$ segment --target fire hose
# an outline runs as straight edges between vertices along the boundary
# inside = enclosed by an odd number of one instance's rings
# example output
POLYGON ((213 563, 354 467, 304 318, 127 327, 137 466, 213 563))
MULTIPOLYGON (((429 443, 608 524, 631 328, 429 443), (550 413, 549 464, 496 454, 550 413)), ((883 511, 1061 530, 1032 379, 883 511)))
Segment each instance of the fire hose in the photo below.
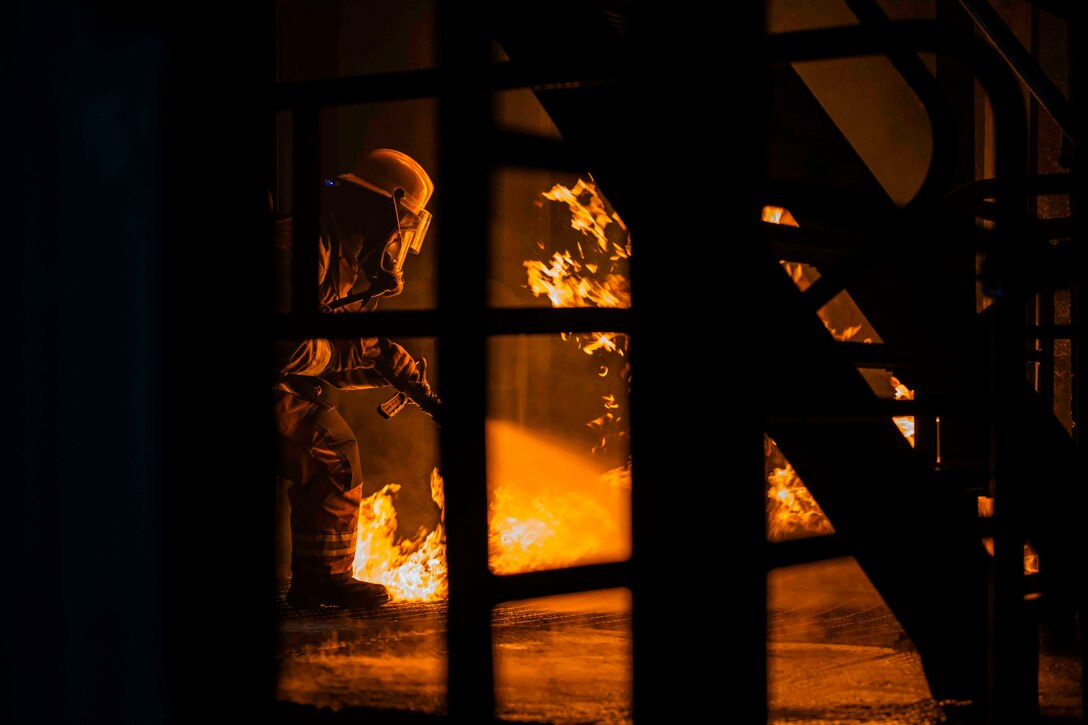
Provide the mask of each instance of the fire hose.
POLYGON ((401 411, 410 401, 409 397, 406 392, 398 391, 394 396, 378 406, 378 411, 381 416, 386 419, 391 419, 401 411))
POLYGON ((399 384, 397 393, 377 407, 378 414, 387 420, 393 418, 410 403, 415 405, 426 413, 440 425, 440 417, 441 401, 428 384, 426 378, 426 358, 422 358, 420 364, 420 376, 417 382, 399 384))
POLYGON ((410 403, 415 405, 425 412, 440 425, 440 412, 441 402, 433 392, 428 395, 420 391, 415 398, 409 393, 401 390, 377 407, 378 414, 387 420, 394 417, 410 403))

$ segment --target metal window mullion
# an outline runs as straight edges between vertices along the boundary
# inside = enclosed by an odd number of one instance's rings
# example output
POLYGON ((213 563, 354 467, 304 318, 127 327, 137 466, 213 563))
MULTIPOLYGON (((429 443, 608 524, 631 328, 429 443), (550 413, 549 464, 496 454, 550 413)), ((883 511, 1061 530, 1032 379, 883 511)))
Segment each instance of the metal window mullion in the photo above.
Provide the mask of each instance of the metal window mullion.
MULTIPOLYGON (((1055 343, 1053 338, 1039 338, 1036 343, 1038 367, 1038 374, 1037 391, 1046 404, 1047 408, 1052 410, 1055 402, 1055 343)), ((1037 295, 1036 306, 1036 312, 1040 320, 1053 321, 1055 312, 1054 293, 1051 289, 1044 289, 1037 295)))
POLYGON ((437 40, 440 75, 438 106, 438 152, 435 219, 442 225, 442 238, 437 246, 438 288, 437 330, 438 390, 444 402, 444 423, 440 430, 440 454, 445 487, 448 577, 447 640, 447 706, 449 719, 466 722, 491 722, 495 709, 491 622, 492 578, 488 568, 488 540, 485 423, 487 396, 486 304, 489 254, 488 225, 491 177, 487 151, 491 118, 485 72, 490 51, 490 38, 484 29, 464 22, 459 4, 438 4, 437 40))
MULTIPOLYGON (((1037 338, 1029 353, 1034 365, 1036 391, 1043 400, 1048 410, 1053 410, 1055 389, 1054 380, 1055 345, 1053 339, 1037 338)), ((1029 96, 1027 100, 1028 112, 1028 172, 1032 178, 1039 176, 1040 134, 1040 102, 1035 96, 1029 96)), ((1054 323, 1054 290, 1046 288, 1036 293, 1032 302, 1032 318, 1027 322, 1028 327, 1054 323)), ((1028 50, 1033 63, 1038 64, 1040 43, 1039 34, 1039 8, 1033 5, 1029 10, 1030 40, 1028 50)), ((1029 195, 1028 202, 1032 221, 1038 220, 1039 198, 1035 195, 1029 195)))
MULTIPOLYGON (((276 110, 288 110, 304 106, 322 107, 433 98, 440 95, 445 71, 440 68, 278 83, 272 91, 272 107, 276 110)), ((529 89, 536 90, 614 83, 614 71, 609 68, 597 68, 575 63, 563 68, 536 68, 520 64, 498 62, 478 66, 474 74, 482 86, 486 86, 495 91, 529 89)))
POLYGON ((990 668, 986 708, 988 722, 1000 722, 1007 713, 1015 719, 1027 716, 1033 706, 1027 700, 1035 691, 1026 671, 1031 652, 1028 640, 1023 548, 1025 540, 1022 497, 1030 463, 1015 453, 1015 392, 1024 382, 1024 371, 1027 297, 1018 273, 1017 254, 1027 236, 1026 171, 1026 116, 1016 80, 1006 75, 1002 66, 979 55, 979 77, 994 109, 995 177, 1005 181, 997 198, 999 242, 987 255, 994 258, 998 287, 1005 294, 994 302, 991 333, 990 426, 991 461, 989 491, 995 502, 992 570, 989 617, 990 668))
MULTIPOLYGON (((1082 320, 1081 301, 1086 268, 1085 254, 1076 255, 1076 265, 1070 290, 1070 322, 1075 332, 1070 338, 1071 412, 1073 427, 1073 439, 1079 443, 1083 441, 1081 434, 1080 392, 1083 388, 1083 359, 1079 329, 1082 320)), ((1084 90, 1085 49, 1079 43, 1086 38, 1083 24, 1070 22, 1067 26, 1069 56, 1069 94, 1074 110, 1077 127, 1073 134, 1075 138, 1085 138, 1085 128, 1088 117, 1088 94, 1084 90)), ((1079 636, 1081 715, 1083 719, 1088 711, 1088 665, 1088 606, 1082 583, 1077 611, 1080 629, 1079 636)), ((1079 186, 1070 196, 1070 213, 1073 220, 1073 244, 1081 250, 1086 240, 1084 225, 1084 192, 1079 186)), ((1073 160, 1072 174, 1081 174, 1083 166, 1083 154, 1075 154, 1073 160)))
POLYGON ((434 337, 438 333, 436 313, 432 310, 387 310, 377 309, 365 314, 329 314, 317 312, 288 314, 274 316, 272 322, 274 339, 366 337, 434 337))

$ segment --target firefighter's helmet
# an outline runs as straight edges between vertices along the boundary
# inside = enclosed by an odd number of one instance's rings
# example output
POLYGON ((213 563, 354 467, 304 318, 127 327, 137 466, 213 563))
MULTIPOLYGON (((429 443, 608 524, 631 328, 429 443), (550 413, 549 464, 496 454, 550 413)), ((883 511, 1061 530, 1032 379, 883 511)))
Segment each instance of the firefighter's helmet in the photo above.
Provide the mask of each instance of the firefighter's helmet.
POLYGON ((381 266, 384 271, 397 275, 401 274, 408 251, 418 255, 432 218, 431 213, 425 208, 434 191, 434 184, 425 169, 416 160, 404 153, 393 149, 380 148, 362 154, 350 172, 339 176, 341 180, 352 183, 389 198, 393 206, 397 228, 386 244, 381 257, 381 266))

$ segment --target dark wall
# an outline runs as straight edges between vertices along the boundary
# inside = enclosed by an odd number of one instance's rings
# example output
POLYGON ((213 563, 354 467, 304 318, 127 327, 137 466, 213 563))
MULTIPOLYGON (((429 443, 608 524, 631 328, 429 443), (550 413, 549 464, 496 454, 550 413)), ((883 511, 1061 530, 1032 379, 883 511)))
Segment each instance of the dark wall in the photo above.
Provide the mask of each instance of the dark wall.
POLYGON ((11 295, 6 314, 9 394, 15 404, 7 459, 18 474, 6 477, 3 534, 5 602, 3 704, 6 722, 115 722, 122 711, 133 721, 162 722, 167 698, 162 665, 162 506, 160 432, 161 256, 164 35, 155 19, 138 13, 122 16, 99 4, 18 2, 13 25, 5 21, 5 120, 9 165, 5 177, 5 296, 11 295))
POLYGON ((166 201, 163 234, 163 394, 164 588, 165 652, 172 718, 189 723, 213 713, 225 720, 262 717, 261 705, 271 705, 274 669, 273 553, 274 497, 268 486, 273 461, 268 441, 267 386, 238 383, 261 380, 268 369, 268 291, 272 277, 267 252, 267 181, 271 176, 272 124, 266 103, 273 78, 273 13, 240 6, 176 7, 164 18, 167 42, 163 179, 166 201))
POLYGON ((2 535, 4 595, 2 719, 10 723, 186 723, 212 709, 230 721, 266 693, 271 662, 266 613, 253 606, 263 575, 259 542, 270 527, 271 501, 251 472, 268 458, 259 446, 264 397, 229 391, 235 376, 263 368, 254 321, 261 260, 246 244, 259 223, 267 150, 266 115, 255 113, 268 58, 269 18, 217 7, 213 18, 199 8, 142 10, 120 2, 16 2, 3 27, 6 138, 4 284, 8 392, 14 402, 4 454, 13 475, 5 476, 2 535))
MULTIPOLYGON (((13 166, 5 176, 5 301, 17 314, 4 316, 9 343, 4 376, 14 405, 5 453, 10 469, 0 537, 8 564, 4 571, 2 715, 10 723, 169 723, 263 721, 260 704, 270 701, 274 657, 272 581, 274 520, 270 452, 265 448, 267 388, 243 383, 266 370, 267 269, 264 232, 276 130, 264 105, 273 75, 274 16, 223 4, 135 12, 123 3, 19 0, 0 29, 5 85, 17 94, 4 115, 13 166)), ((692 83, 669 90, 690 61, 709 68, 708 42, 686 42, 694 28, 665 11, 642 19, 639 45, 648 61, 639 68, 665 97, 637 99, 630 135, 648 139, 719 138, 712 100, 692 83), (666 28, 685 41, 675 62, 654 43, 666 28)), ((741 309, 741 289, 696 289, 682 300, 665 296, 639 311, 638 328, 652 344, 641 348, 642 411, 673 405, 675 388, 648 383, 675 380, 679 345, 705 332, 705 321, 691 309, 741 309)), ((671 484, 703 480, 699 458, 677 458, 675 450, 710 450, 724 458, 749 453, 752 481, 761 474, 761 430, 750 424, 748 438, 724 451, 714 428, 699 433, 647 414, 640 476, 659 485, 640 487, 636 528, 655 529, 650 516, 671 484)), ((689 692, 692 655, 664 628, 637 646, 648 655, 636 682, 655 682, 664 664, 675 674, 650 691, 689 692)), ((705 170, 698 158, 640 154, 639 177, 669 180, 705 170)), ((649 188, 635 198, 644 212, 635 239, 670 239, 676 218, 656 212, 649 188)), ((655 578, 639 603, 641 621, 675 621, 675 599, 655 578)), ((707 143, 705 155, 731 159, 730 174, 744 179, 749 159, 736 160, 736 148, 707 143)), ((749 421, 751 412, 719 392, 703 407, 749 421)), ((710 529, 690 546, 701 551, 722 545, 720 532, 710 529)), ((733 31, 739 49, 755 25, 753 9, 733 31)), ((725 510, 721 486, 703 488, 709 510, 725 510)), ((753 113, 740 136, 758 139, 763 119, 753 113)), ((744 198, 727 198, 732 220, 749 211, 744 198)), ((641 278, 649 291, 658 280, 648 254, 641 278)), ((335 161, 353 153, 353 137, 339 138, 335 161)), ((661 712, 677 704, 671 696, 641 703, 661 712)), ((705 573, 705 561, 695 556, 689 578, 705 573)), ((725 267, 724 251, 709 250, 714 266, 725 267)), ((660 572, 664 563, 648 557, 644 572, 660 572)), ((762 491, 753 491, 750 510, 762 510, 762 491)), ((704 372, 692 353, 686 369, 704 372)))

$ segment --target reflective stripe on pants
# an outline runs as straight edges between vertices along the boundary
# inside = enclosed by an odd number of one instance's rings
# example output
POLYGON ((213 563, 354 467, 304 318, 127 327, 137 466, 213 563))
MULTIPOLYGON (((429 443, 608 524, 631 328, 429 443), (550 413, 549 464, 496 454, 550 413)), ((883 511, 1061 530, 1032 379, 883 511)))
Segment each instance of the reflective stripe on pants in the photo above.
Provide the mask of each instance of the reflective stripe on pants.
POLYGON ((354 559, 356 533, 362 488, 358 445, 354 433, 332 405, 318 397, 320 390, 315 381, 313 395, 283 390, 275 390, 274 405, 279 441, 278 461, 280 475, 290 480, 288 495, 291 511, 292 570, 331 574, 351 573, 354 559))

